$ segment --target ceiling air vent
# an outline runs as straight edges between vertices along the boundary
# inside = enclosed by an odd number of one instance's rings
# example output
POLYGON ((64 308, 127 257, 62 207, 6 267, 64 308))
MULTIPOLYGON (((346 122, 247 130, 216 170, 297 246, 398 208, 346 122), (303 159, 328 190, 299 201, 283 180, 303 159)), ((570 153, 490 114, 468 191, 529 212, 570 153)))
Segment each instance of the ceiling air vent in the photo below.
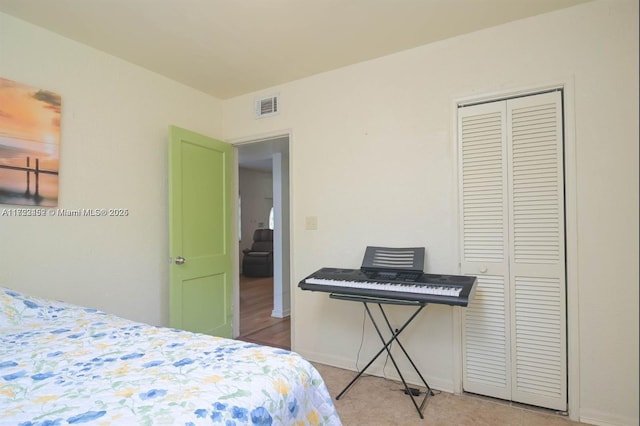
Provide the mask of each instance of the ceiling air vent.
POLYGON ((263 98, 256 101, 256 118, 260 118, 277 114, 279 111, 279 100, 278 96, 271 96, 269 97, 263 98))

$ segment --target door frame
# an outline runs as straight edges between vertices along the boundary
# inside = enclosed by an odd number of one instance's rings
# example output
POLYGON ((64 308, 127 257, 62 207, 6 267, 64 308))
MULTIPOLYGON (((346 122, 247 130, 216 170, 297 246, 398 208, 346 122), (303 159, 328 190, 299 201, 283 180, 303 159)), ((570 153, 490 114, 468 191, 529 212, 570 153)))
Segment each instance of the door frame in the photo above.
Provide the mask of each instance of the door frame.
MULTIPOLYGON (((457 154, 452 157, 452 166, 457 175, 460 160, 457 155, 458 133, 457 123, 459 105, 492 101, 561 88, 563 92, 564 132, 564 174, 565 196, 565 241, 567 324, 567 387, 569 418, 573 421, 579 421, 580 416, 579 407, 580 384, 579 317, 577 214, 577 182, 575 130, 575 90, 573 76, 556 80, 485 93, 481 95, 474 94, 452 98, 451 111, 451 141, 453 152, 457 154)), ((463 351, 462 346, 462 308, 454 306, 453 315, 454 336, 453 347, 453 355, 459 368, 454 368, 454 393, 459 394, 463 393, 462 380, 463 351)), ((458 256, 458 269, 461 264, 460 250, 459 195, 458 180, 456 179, 456 194, 453 200, 457 219, 455 249, 458 256)))
MULTIPOLYGON (((239 193, 239 167, 238 148, 244 145, 255 143, 267 142, 274 139, 283 138, 288 138, 288 160, 286 164, 288 179, 287 191, 288 207, 286 212, 289 218, 288 232, 283 235, 282 245, 276 243, 274 234, 274 263, 280 258, 281 266, 274 264, 274 272, 277 267, 282 268, 283 273, 288 273, 289 295, 290 308, 288 310, 290 317, 294 309, 294 305, 291 280, 293 276, 293 263, 291 214, 292 210, 291 193, 292 195, 290 175, 291 169, 292 129, 286 129, 247 136, 224 139, 233 146, 233 162, 232 166, 234 171, 233 187, 234 195, 239 193)), ((234 247, 233 249, 236 254, 233 259, 233 268, 235 272, 233 280, 233 327, 232 331, 234 338, 240 336, 240 305, 239 276, 240 266, 238 229, 236 225, 233 230, 234 247)), ((239 219, 237 202, 233 206, 233 220, 237 223, 239 219)), ((291 346, 293 349, 294 341, 293 328, 291 325, 291 346)))

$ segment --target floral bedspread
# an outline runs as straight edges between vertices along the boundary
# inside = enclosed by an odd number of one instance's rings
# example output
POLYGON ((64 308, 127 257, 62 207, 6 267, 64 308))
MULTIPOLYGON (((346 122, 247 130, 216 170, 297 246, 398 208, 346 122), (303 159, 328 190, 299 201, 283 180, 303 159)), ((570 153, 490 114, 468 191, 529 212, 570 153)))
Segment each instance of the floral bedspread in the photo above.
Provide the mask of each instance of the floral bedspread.
POLYGON ((133 322, 100 311, 28 296, 0 287, 0 425, 23 425, 109 424, 122 425, 189 425, 212 424, 237 425, 340 425, 340 420, 324 383, 316 369, 299 355, 285 350, 133 322))

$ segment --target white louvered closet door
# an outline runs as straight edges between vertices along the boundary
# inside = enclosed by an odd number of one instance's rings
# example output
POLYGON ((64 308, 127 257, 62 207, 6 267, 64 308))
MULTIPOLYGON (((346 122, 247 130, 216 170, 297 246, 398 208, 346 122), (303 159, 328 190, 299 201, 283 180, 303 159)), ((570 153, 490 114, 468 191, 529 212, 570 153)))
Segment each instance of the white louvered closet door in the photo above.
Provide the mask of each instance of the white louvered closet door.
POLYGON ((501 102, 484 104, 460 109, 458 113, 458 122, 460 173, 461 246, 462 250, 461 273, 478 276, 475 298, 463 312, 463 385, 465 391, 511 400, 510 339, 510 317, 508 285, 509 270, 508 259, 508 209, 506 117, 506 104, 501 102))
POLYGON ((559 410, 566 410, 566 335, 563 164, 561 92, 542 94, 460 108, 458 122, 460 168, 461 256, 461 273, 478 276, 478 286, 475 299, 463 312, 463 387, 466 391, 559 410))

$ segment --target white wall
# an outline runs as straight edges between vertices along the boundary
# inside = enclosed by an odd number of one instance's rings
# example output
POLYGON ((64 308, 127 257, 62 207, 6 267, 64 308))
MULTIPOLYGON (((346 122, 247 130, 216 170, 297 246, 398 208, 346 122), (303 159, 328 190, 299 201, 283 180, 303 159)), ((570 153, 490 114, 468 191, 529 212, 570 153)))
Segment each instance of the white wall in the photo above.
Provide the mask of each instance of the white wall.
MULTIPOLYGON (((57 92, 62 98, 61 158, 59 208, 124 208, 129 210, 129 217, 37 217, 0 217, 0 285, 42 296, 98 308, 133 319, 161 325, 168 325, 168 247, 167 144, 168 126, 173 124, 215 137, 221 137, 221 101, 133 65, 64 38, 4 14, 0 14, 0 76, 32 86, 57 92)), ((0 205, 0 210, 12 206, 0 205)))
MULTIPOLYGON (((633 0, 602 0, 424 46, 226 101, 224 105, 224 137, 239 139, 286 129, 291 129, 292 284, 323 266, 358 268, 366 245, 427 247, 427 271, 456 274, 458 266, 454 100, 489 93, 502 93, 560 82, 570 86, 568 131, 572 138, 567 179, 572 213, 567 223, 575 243, 569 254, 572 286, 569 303, 573 317, 568 337, 577 354, 571 361, 571 415, 595 424, 638 425, 638 2, 633 0), (277 91, 281 95, 281 114, 268 119, 254 120, 252 107, 254 99, 277 91), (318 216, 318 230, 305 230, 305 216, 318 216)), ((293 295, 293 348, 314 360, 354 369, 360 344, 363 315, 360 305, 328 299, 326 294, 295 291, 293 295)), ((455 386, 454 315, 450 307, 430 306, 403 336, 420 369, 433 387, 451 391, 455 386)), ((378 349, 378 339, 367 324, 358 368, 378 349)), ((402 310, 393 310, 393 324, 399 324, 402 310)))

